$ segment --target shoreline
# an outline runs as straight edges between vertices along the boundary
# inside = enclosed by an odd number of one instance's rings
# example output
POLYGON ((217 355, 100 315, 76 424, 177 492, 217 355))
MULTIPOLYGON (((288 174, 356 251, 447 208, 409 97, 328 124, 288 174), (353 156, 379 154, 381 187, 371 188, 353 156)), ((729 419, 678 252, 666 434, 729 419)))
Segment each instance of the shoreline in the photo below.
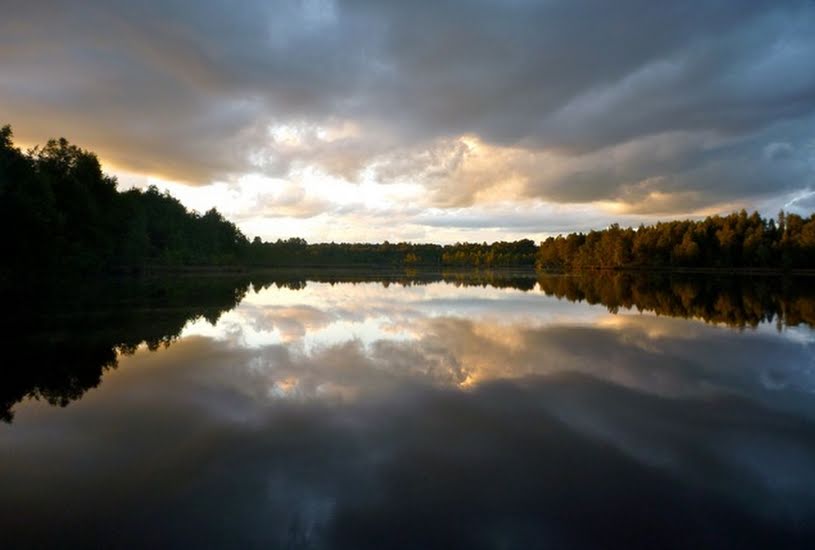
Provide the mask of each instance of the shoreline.
POLYGON ((499 266, 495 267, 471 266, 388 266, 369 264, 357 265, 265 266, 230 265, 226 266, 144 266, 140 268, 128 268, 118 267, 111 270, 87 274, 61 271, 33 271, 25 273, 0 273, 0 285, 6 286, 24 281, 45 283, 53 280, 76 281, 83 279, 88 281, 99 280, 158 279, 172 277, 195 278, 244 278, 263 275, 277 275, 307 279, 313 276, 334 276, 340 279, 347 277, 374 277, 400 279, 409 278, 486 276, 534 278, 552 276, 576 277, 585 276, 598 276, 611 273, 639 276, 660 276, 685 275, 737 277, 763 277, 782 278, 815 276, 815 269, 726 268, 710 267, 636 267, 614 268, 586 268, 571 270, 555 270, 537 269, 531 266, 499 266))
POLYGON ((571 275, 607 272, 647 274, 651 273, 670 274, 675 273, 688 274, 736 275, 795 276, 815 276, 815 269, 801 269, 730 267, 655 267, 651 266, 633 267, 590 267, 571 270, 558 270, 538 269, 533 266, 389 266, 373 264, 349 264, 345 265, 260 266, 233 265, 229 266, 151 266, 139 269, 129 269, 117 268, 109 273, 114 275, 191 274, 211 275, 224 274, 280 273, 309 272, 323 272, 348 273, 361 272, 402 275, 414 273, 419 274, 442 273, 493 273, 527 275, 571 275))
POLYGON ((535 270, 539 273, 555 275, 567 275, 606 272, 647 274, 651 273, 670 274, 674 273, 689 274, 734 275, 794 276, 815 276, 815 269, 754 268, 696 267, 660 267, 644 266, 642 267, 610 267, 606 268, 600 267, 583 268, 571 270, 535 270))

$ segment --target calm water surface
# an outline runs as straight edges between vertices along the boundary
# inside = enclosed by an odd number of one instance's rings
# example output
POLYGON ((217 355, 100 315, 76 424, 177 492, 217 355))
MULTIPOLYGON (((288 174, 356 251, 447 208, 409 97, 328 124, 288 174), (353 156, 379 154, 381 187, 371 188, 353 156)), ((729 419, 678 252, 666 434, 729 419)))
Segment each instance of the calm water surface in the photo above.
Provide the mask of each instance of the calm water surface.
POLYGON ((804 287, 772 282, 673 281, 660 287, 619 279, 585 282, 573 278, 477 280, 449 277, 423 280, 277 280, 253 285, 216 280, 119 288, 108 297, 97 291, 58 305, 50 296, 6 314, 1 402, 6 422, 0 423, 0 546, 9 547, 515 548, 815 548, 815 334, 808 324, 815 311, 804 287))

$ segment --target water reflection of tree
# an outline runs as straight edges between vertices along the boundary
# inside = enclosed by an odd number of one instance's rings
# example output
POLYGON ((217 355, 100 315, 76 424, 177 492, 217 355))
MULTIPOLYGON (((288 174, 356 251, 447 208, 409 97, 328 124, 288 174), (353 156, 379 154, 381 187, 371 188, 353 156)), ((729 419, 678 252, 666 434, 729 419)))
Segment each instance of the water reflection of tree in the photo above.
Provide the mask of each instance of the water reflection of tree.
POLYGON ((54 405, 64 406, 83 395, 88 389, 98 386, 104 372, 118 366, 118 356, 132 354, 142 344, 152 350, 168 346, 177 338, 187 321, 201 316, 214 324, 222 313, 236 306, 246 291, 248 280, 213 278, 201 279, 177 278, 173 280, 101 280, 91 284, 75 281, 58 284, 51 282, 23 286, 18 283, 0 291, 8 307, 0 319, 4 356, 0 387, 0 418, 9 422, 13 416, 12 407, 26 397, 42 399, 54 405))
POLYGON ((415 270, 372 273, 350 270, 293 270, 223 276, 76 280, 9 281, 0 287, 0 297, 7 306, 0 318, 0 337, 5 355, 0 373, 0 420, 12 421, 14 404, 26 398, 41 399, 56 406, 65 406, 100 384, 104 372, 117 367, 119 356, 133 354, 142 344, 152 351, 169 346, 177 339, 186 323, 194 318, 203 318, 215 325, 221 314, 237 306, 248 290, 273 287, 297 290, 305 288, 309 281, 337 284, 379 283, 386 286, 393 284, 405 286, 420 285, 448 280, 458 285, 489 285, 531 289, 534 285, 534 277, 487 272, 424 272, 415 270))
POLYGON ((392 285, 404 287, 418 286, 443 282, 460 286, 473 286, 516 289, 526 291, 534 289, 537 275, 533 270, 450 269, 438 270, 408 269, 378 270, 347 268, 349 269, 283 269, 256 273, 254 277, 261 277, 255 288, 268 288, 272 287, 298 290, 306 287, 308 282, 334 284, 353 284, 378 283, 387 288, 392 285))
POLYGON ((442 282, 459 286, 510 288, 531 292, 538 283, 539 289, 549 295, 606 306, 612 313, 625 308, 684 318, 696 318, 737 327, 753 327, 764 322, 775 322, 780 326, 804 323, 815 326, 815 289, 808 281, 776 277, 732 277, 645 275, 609 272, 570 276, 535 276, 534 272, 474 271, 422 271, 364 272, 349 270, 293 270, 222 276, 177 277, 170 279, 106 279, 90 281, 16 282, 0 287, 0 297, 6 306, 0 318, 0 341, 5 355, 0 376, 0 419, 11 421, 15 404, 26 398, 42 399, 54 405, 64 406, 100 384, 104 372, 117 367, 119 355, 132 354, 142 344, 152 351, 173 344, 188 321, 202 317, 214 325, 222 314, 238 305, 248 290, 274 287, 300 291, 311 282, 334 284, 378 283, 386 287, 393 285, 407 287, 442 282))
POLYGON ((571 276, 541 276, 537 282, 546 294, 570 300, 604 305, 614 314, 621 308, 652 312, 673 317, 694 318, 739 328, 752 327, 768 322, 776 322, 778 326, 793 326, 803 323, 815 326, 815 291, 810 280, 778 277, 725 277, 655 274, 648 275, 619 272, 602 272, 571 276))

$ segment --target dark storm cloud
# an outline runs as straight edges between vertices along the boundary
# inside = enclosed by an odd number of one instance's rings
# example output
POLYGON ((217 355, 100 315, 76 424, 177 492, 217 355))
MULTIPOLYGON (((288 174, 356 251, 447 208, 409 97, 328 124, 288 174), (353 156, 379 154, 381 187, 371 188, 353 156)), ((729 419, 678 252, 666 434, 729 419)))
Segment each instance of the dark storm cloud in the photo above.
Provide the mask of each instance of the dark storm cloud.
POLYGON ((534 2, 530 1, 426 2, 333 1, 229 2, 5 2, 0 28, 0 110, 23 138, 39 140, 56 132, 64 133, 121 167, 196 182, 257 169, 285 172, 297 161, 314 164, 349 177, 371 162, 394 167, 429 186, 436 204, 466 204, 492 181, 452 170, 449 178, 429 177, 421 154, 407 167, 398 159, 466 133, 489 145, 521 149, 536 158, 503 167, 526 178, 522 195, 565 201, 617 200, 636 211, 689 209, 717 202, 805 188, 813 183, 812 114, 815 107, 815 6, 811 1, 625 2, 534 2), (360 133, 334 140, 313 140, 303 148, 288 151, 268 135, 268 125, 283 124, 313 131, 348 121, 358 125, 360 133))

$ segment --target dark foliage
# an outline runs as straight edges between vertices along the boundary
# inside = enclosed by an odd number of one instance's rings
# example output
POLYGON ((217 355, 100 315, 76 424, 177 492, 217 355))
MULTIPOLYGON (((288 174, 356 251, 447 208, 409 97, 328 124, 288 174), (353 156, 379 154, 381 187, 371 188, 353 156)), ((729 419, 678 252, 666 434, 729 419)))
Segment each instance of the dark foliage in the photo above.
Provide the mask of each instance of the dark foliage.
POLYGON ((189 320, 202 317, 214 325, 222 313, 235 307, 242 299, 249 285, 248 279, 237 277, 174 277, 170 279, 139 278, 104 278, 93 280, 76 279, 48 280, 26 285, 18 283, 0 287, 0 298, 10 314, 0 314, 0 341, 7 351, 0 374, 0 420, 10 421, 13 417, 12 406, 24 398, 42 399, 54 405, 64 406, 83 396, 88 389, 98 386, 104 372, 117 367, 119 356, 132 354, 141 344, 152 350, 168 346, 177 339, 182 329, 189 320))
POLYGON ((68 143, 65 139, 51 140, 43 147, 37 147, 25 153, 14 146, 10 127, 0 128, 0 254, 11 271, 49 270, 83 272, 139 267, 147 265, 224 265, 238 262, 248 243, 237 227, 213 209, 202 215, 189 211, 177 200, 153 187, 144 192, 134 189, 121 193, 117 192, 115 179, 104 174, 96 155, 68 143))

